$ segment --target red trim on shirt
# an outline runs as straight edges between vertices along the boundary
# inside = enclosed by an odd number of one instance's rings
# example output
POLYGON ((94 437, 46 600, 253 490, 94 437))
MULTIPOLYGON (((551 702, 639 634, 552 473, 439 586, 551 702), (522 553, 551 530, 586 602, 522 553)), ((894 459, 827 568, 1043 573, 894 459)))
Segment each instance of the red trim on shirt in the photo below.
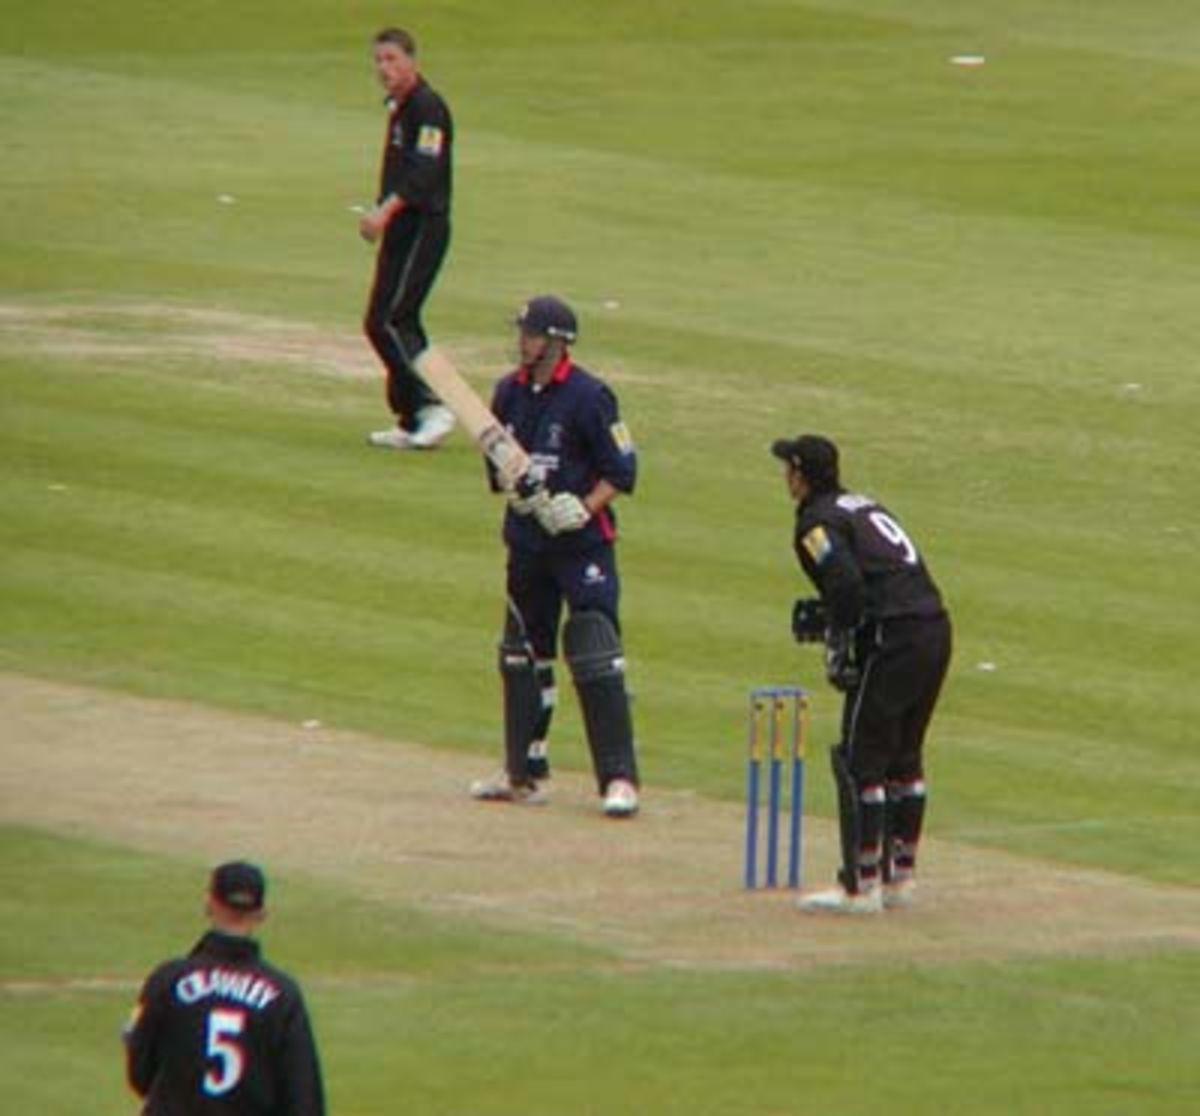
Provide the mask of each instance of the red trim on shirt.
MULTIPOLYGON (((555 366, 550 378, 551 383, 562 383, 568 379, 572 368, 572 363, 569 353, 565 352, 555 366)), ((516 382, 523 385, 527 384, 530 379, 530 372, 527 366, 521 366, 515 374, 516 382)))
POLYGON ((613 542, 616 537, 616 531, 612 520, 606 507, 599 510, 595 515, 595 519, 603 537, 608 542, 613 542))

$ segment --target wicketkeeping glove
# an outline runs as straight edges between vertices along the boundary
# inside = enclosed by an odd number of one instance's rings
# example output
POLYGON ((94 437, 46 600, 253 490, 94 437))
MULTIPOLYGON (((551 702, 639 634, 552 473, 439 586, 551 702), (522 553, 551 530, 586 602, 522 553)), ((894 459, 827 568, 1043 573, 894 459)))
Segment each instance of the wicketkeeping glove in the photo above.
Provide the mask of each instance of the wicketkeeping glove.
POLYGON ((827 612, 823 601, 819 598, 802 598, 795 601, 792 612, 792 632, 796 641, 800 643, 821 642, 824 638, 828 623, 827 612))
POLYGON ((550 497, 548 501, 535 507, 533 513, 544 530, 549 534, 554 535, 580 529, 591 519, 591 514, 578 496, 569 492, 559 492, 550 497))
POLYGON ((825 664, 827 680, 836 689, 842 692, 852 690, 860 684, 862 675, 856 655, 854 630, 849 628, 838 629, 830 628, 825 634, 825 664))

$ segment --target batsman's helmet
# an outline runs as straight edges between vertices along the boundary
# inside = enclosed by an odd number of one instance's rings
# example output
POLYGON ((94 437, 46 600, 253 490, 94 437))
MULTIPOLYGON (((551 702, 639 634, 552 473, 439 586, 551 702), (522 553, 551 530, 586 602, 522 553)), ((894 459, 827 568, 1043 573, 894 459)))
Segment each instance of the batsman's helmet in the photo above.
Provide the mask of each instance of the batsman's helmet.
POLYGON ((560 339, 570 343, 575 341, 578 333, 577 319, 571 308, 563 300, 551 295, 541 295, 533 298, 526 302, 515 317, 515 324, 525 332, 560 339))
POLYGON ((771 454, 796 468, 814 491, 836 490, 840 486, 838 449, 832 441, 820 435, 804 434, 792 439, 777 439, 771 446, 771 454))

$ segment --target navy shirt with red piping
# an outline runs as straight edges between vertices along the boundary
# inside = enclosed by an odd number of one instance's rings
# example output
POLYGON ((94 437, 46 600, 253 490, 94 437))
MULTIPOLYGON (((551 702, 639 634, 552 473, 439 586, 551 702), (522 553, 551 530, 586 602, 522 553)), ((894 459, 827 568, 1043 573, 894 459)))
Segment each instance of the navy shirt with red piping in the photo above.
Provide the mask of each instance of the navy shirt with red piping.
MULTIPOLYGON (((492 411, 531 456, 531 478, 542 482, 551 494, 566 491, 584 497, 603 479, 623 493, 632 493, 636 482, 637 459, 632 440, 620 417, 616 396, 604 382, 573 362, 565 353, 545 385, 538 385, 524 367, 509 374, 499 381, 492 399, 492 411)), ((508 508, 503 529, 504 540, 510 547, 537 552, 576 553, 616 540, 616 516, 611 505, 595 514, 582 529, 552 536, 543 530, 533 515, 519 515, 508 508)), ((499 488, 493 471, 490 478, 494 488, 499 488)))

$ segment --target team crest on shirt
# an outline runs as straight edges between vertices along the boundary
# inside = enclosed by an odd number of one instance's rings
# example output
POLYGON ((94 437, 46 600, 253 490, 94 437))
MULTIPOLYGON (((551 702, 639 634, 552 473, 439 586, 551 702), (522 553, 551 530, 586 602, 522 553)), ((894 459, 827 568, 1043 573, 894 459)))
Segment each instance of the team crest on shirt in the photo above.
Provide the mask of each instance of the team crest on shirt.
POLYGON ((603 584, 607 579, 605 573, 599 565, 595 563, 590 563, 584 568, 583 575, 583 581, 585 585, 594 585, 603 584))
POLYGON ((820 565, 827 559, 832 551, 832 545, 824 528, 818 525, 806 533, 802 539, 802 545, 816 564, 820 565))
POLYGON ((441 154, 444 144, 444 133, 442 129, 433 125, 424 125, 419 130, 416 143, 416 149, 418 153, 436 158, 441 154))
POLYGON ((634 445, 632 437, 625 423, 620 420, 610 425, 610 433, 617 448, 624 456, 634 452, 634 445))

